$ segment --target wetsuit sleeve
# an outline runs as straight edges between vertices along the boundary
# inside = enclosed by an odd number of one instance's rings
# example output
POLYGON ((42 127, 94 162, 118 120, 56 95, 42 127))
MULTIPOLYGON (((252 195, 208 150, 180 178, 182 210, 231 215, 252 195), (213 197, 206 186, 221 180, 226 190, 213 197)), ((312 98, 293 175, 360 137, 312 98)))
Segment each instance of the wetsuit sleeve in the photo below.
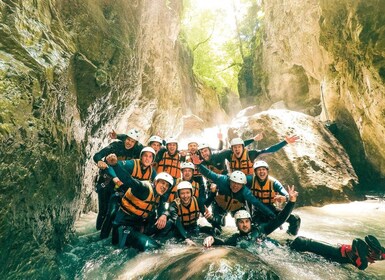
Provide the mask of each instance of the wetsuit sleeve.
POLYGON ((218 185, 222 184, 225 180, 226 183, 227 179, 227 176, 223 175, 219 175, 211 171, 206 167, 204 165, 200 164, 199 166, 198 164, 198 168, 201 174, 206 177, 206 178, 211 180, 218 185))
POLYGON ((249 154, 250 160, 254 161, 259 155, 263 154, 272 153, 276 152, 281 149, 286 145, 289 144, 284 140, 274 145, 269 147, 262 150, 249 150, 249 154))
POLYGON ((180 235, 185 239, 189 238, 189 235, 185 229, 183 225, 179 216, 178 216, 175 223, 175 226, 180 235))
POLYGON ((166 217, 169 217, 169 210, 166 209, 166 205, 165 204, 167 200, 163 195, 160 199, 160 202, 158 207, 157 210, 158 217, 163 216, 161 215, 166 215, 166 217))
POLYGON ((277 216, 276 218, 266 223, 264 223, 259 226, 262 233, 266 234, 267 235, 274 231, 276 229, 284 223, 290 215, 295 205, 295 203, 289 201, 284 208, 277 216))
POLYGON ((254 139, 246 139, 248 140, 244 140, 244 145, 245 147, 248 146, 254 142, 254 139))
POLYGON ((224 150, 223 149, 224 145, 224 141, 223 140, 219 140, 218 147, 218 151, 224 150))
POLYGON ((232 154, 232 150, 228 149, 224 150, 223 150, 216 154, 212 155, 212 161, 216 163, 220 162, 224 162, 225 160, 226 159, 230 161, 231 161, 232 154))
POLYGON ((266 206, 259 200, 254 196, 248 188, 244 187, 245 188, 242 188, 244 199, 253 205, 265 215, 268 217, 273 218, 275 218, 276 215, 266 206))
POLYGON ((281 183, 277 180, 275 180, 273 184, 273 188, 275 192, 277 192, 282 195, 287 197, 288 198, 289 198, 289 194, 288 193, 281 183))
POLYGON ((246 185, 247 188, 251 189, 253 180, 253 175, 246 175, 247 182, 246 185))
POLYGON ((162 147, 158 152, 156 156, 156 161, 159 163, 161 159, 162 159, 164 154, 167 150, 165 147, 162 147))
POLYGON ((103 158, 112 153, 115 153, 116 147, 116 142, 112 142, 112 143, 95 154, 93 157, 94 162, 97 163, 99 161, 103 160, 103 158))
POLYGON ((237 241, 239 234, 234 234, 228 238, 224 240, 223 240, 219 238, 214 237, 214 241, 213 245, 222 245, 235 246, 237 245, 237 241))
POLYGON ((151 181, 154 182, 155 180, 155 176, 156 178, 157 173, 155 169, 156 168, 150 167, 152 168, 151 181))
POLYGON ((117 139, 121 141, 125 141, 128 136, 129 135, 123 134, 117 134, 117 139))
POLYGON ((130 188, 133 195, 142 200, 144 200, 148 197, 149 193, 149 189, 140 181, 134 178, 130 175, 127 178, 127 184, 130 188))
POLYGON ((216 193, 215 192, 211 192, 211 190, 208 194, 208 196, 204 203, 205 205, 205 206, 209 207, 214 200, 214 199, 216 195, 216 193))

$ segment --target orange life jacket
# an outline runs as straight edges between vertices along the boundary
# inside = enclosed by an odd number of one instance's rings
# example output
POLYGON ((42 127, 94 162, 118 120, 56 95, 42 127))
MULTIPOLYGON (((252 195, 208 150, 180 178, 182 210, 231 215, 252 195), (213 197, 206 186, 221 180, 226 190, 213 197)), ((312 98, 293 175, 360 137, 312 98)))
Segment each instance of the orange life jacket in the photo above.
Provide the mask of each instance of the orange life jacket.
POLYGON ((189 226, 195 224, 197 224, 197 221, 199 217, 199 213, 200 213, 198 204, 197 199, 193 196, 192 195, 192 200, 189 206, 187 207, 183 206, 181 202, 177 203, 178 209, 178 215, 181 219, 183 225, 185 226, 189 226))
POLYGON ((126 214, 139 216, 140 217, 147 218, 151 212, 155 210, 160 200, 160 196, 155 197, 153 189, 150 183, 145 185, 149 192, 148 196, 144 201, 138 198, 132 193, 131 188, 129 188, 122 199, 121 208, 126 214))
POLYGON ((253 173, 253 163, 250 159, 248 153, 248 151, 245 147, 244 149, 241 158, 237 158, 233 152, 232 155, 232 159, 231 157, 230 167, 232 172, 236 170, 242 171, 245 175, 252 175, 253 173))
POLYGON ((169 174, 175 179, 177 179, 181 177, 180 163, 181 156, 177 153, 173 156, 169 155, 168 151, 166 151, 163 155, 162 159, 160 160, 158 164, 157 173, 163 172, 167 172, 169 174))
POLYGON ((223 210, 228 211, 233 211, 238 210, 244 206, 245 205, 241 202, 235 199, 230 196, 219 194, 218 193, 215 197, 215 200, 219 207, 220 206, 223 210))
POLYGON ((276 179, 270 176, 268 176, 268 178, 264 186, 261 186, 258 181, 256 177, 257 176, 253 176, 251 191, 255 197, 260 198, 261 202, 267 205, 269 205, 273 204, 273 199, 276 195, 276 193, 274 190, 273 185, 276 179))
POLYGON ((133 178, 140 180, 151 180, 152 176, 152 170, 153 172, 152 166, 147 167, 144 169, 142 169, 141 165, 141 161, 138 159, 134 159, 134 167, 131 175, 132 175, 133 178))

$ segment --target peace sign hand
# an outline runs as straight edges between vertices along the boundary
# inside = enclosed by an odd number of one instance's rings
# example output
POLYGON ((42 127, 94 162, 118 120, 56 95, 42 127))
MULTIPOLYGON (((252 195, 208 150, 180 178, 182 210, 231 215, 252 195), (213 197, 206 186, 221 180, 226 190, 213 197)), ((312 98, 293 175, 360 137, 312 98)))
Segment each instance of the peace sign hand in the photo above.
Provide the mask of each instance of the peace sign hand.
POLYGON ((293 184, 290 188, 290 186, 287 187, 287 189, 289 196, 289 200, 292 202, 296 202, 298 196, 298 192, 294 190, 296 189, 295 188, 293 184))

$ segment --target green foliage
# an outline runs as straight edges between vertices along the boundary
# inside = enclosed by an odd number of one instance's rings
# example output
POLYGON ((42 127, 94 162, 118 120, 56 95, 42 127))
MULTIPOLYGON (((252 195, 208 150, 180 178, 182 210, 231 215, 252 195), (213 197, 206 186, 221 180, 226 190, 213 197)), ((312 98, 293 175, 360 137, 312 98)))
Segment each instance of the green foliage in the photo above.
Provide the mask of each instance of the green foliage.
MULTIPOLYGON (((227 1, 227 9, 225 5, 216 8, 208 9, 202 9, 196 1, 185 0, 184 3, 185 12, 182 27, 183 35, 188 45, 193 52, 194 60, 193 71, 198 78, 221 94, 231 91, 237 93, 238 75, 244 64, 245 57, 251 56, 255 47, 255 35, 259 25, 258 14, 260 7, 253 1, 248 0, 238 1, 233 0, 227 1)), ((224 0, 221 4, 225 4, 224 0)))

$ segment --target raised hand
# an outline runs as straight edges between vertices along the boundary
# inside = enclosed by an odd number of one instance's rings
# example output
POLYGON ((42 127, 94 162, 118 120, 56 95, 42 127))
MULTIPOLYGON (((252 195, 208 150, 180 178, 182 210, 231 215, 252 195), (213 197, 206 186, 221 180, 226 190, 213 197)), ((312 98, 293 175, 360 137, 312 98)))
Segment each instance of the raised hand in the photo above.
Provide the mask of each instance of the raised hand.
POLYGON ((106 158, 106 160, 108 164, 108 165, 113 166, 115 166, 116 165, 118 160, 116 154, 112 153, 114 154, 109 154, 106 158))
POLYGON ((108 133, 108 136, 112 139, 117 139, 117 134, 113 128, 112 131, 108 133))
POLYGON ((295 143, 298 139, 299 141, 299 137, 296 135, 292 135, 294 136, 289 136, 291 137, 287 136, 285 137, 285 141, 289 144, 295 143))
POLYGON ((204 218, 205 217, 207 219, 211 219, 212 218, 212 214, 210 210, 205 206, 204 218))
POLYGON ((257 134, 256 134, 253 139, 255 141, 259 141, 263 139, 263 133, 262 132, 257 134))
POLYGON ((298 192, 294 190, 296 189, 295 188, 293 184, 290 188, 290 186, 287 187, 287 189, 289 196, 289 200, 292 202, 296 202, 298 196, 298 192))
POLYGON ((194 164, 197 165, 201 164, 203 160, 201 159, 200 159, 199 155, 195 154, 193 154, 192 156, 191 154, 191 159, 194 164))

